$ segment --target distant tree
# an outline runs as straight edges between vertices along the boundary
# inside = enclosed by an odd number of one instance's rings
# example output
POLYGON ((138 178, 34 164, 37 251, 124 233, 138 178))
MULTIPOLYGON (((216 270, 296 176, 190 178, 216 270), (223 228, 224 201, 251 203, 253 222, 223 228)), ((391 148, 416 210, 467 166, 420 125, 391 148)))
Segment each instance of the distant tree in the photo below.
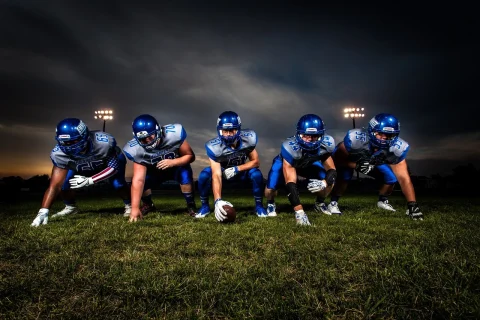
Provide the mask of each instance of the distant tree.
POLYGON ((24 179, 18 176, 8 176, 10 177, 5 177, 1 180, 4 182, 4 185, 8 191, 19 191, 24 185, 24 179))
POLYGON ((26 181, 25 183, 28 188, 30 188, 30 191, 43 191, 47 189, 49 185, 49 176, 45 174, 43 175, 38 175, 34 176, 27 180, 26 181))

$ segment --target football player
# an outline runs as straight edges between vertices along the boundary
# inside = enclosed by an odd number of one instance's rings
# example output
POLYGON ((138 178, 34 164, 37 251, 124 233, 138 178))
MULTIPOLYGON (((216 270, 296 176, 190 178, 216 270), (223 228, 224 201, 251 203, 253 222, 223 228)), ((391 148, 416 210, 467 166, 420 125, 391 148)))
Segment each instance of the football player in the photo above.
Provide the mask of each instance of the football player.
POLYGON ((241 120, 237 113, 230 111, 225 111, 217 118, 217 131, 218 137, 210 140, 205 144, 207 154, 210 161, 210 167, 203 169, 199 175, 198 182, 200 197, 202 205, 195 218, 203 218, 210 213, 209 200, 209 192, 212 187, 215 203, 214 201, 217 220, 217 212, 226 216, 223 207, 226 203, 222 198, 222 186, 223 182, 240 181, 244 183, 252 182, 255 205, 255 211, 258 217, 267 217, 266 211, 262 204, 263 196, 263 176, 258 167, 260 165, 258 153, 255 149, 257 142, 257 136, 254 130, 248 129, 241 129, 241 120))
POLYGON ((336 174, 335 166, 331 157, 334 147, 334 141, 333 137, 326 135, 323 121, 318 115, 312 114, 306 114, 301 117, 297 124, 295 135, 286 139, 282 144, 281 149, 281 153, 275 157, 268 175, 267 184, 265 190, 265 196, 267 199, 267 210, 268 216, 277 216, 274 198, 280 186, 285 186, 288 194, 288 198, 295 212, 295 216, 297 224, 302 225, 310 225, 309 219, 304 210, 300 200, 297 185, 297 181, 298 175, 308 180, 307 189, 317 196, 314 206, 315 211, 330 214, 327 209, 324 200, 331 191, 335 182, 336 174))
POLYGON ((327 208, 332 213, 341 214, 338 204, 339 197, 345 192, 354 170, 378 179, 383 179, 383 184, 379 190, 378 207, 390 211, 395 211, 388 201, 388 196, 392 193, 394 185, 398 181, 406 199, 408 208, 406 212, 412 219, 424 219, 417 203, 414 188, 407 169, 406 157, 410 147, 408 143, 399 137, 400 131, 400 122, 393 114, 381 113, 373 117, 369 123, 367 129, 353 129, 348 131, 343 141, 338 144, 334 151, 333 158, 339 173, 337 182, 331 194, 331 201, 327 208))
POLYGON ((48 223, 49 210, 56 197, 61 193, 66 207, 51 218, 77 213, 79 208, 76 206, 74 189, 86 187, 108 179, 113 188, 117 190, 124 202, 125 208, 124 214, 130 214, 131 207, 130 190, 125 180, 126 159, 113 136, 107 133, 99 131, 90 131, 82 120, 75 118, 68 118, 59 122, 56 128, 56 136, 57 144, 51 153, 50 157, 53 163, 53 167, 49 186, 44 195, 40 209, 31 226, 37 226, 48 223))
POLYGON ((134 222, 141 218, 147 213, 156 209, 151 197, 151 188, 153 184, 160 183, 170 180, 174 180, 178 182, 186 202, 188 213, 194 217, 196 209, 193 191, 193 178, 191 164, 195 159, 195 155, 186 138, 187 134, 182 125, 177 123, 161 126, 154 117, 148 114, 142 114, 135 118, 132 124, 134 138, 125 144, 123 150, 128 159, 133 161, 133 173, 131 190, 132 208, 129 221, 134 222), (143 203, 141 208, 139 202, 143 203))

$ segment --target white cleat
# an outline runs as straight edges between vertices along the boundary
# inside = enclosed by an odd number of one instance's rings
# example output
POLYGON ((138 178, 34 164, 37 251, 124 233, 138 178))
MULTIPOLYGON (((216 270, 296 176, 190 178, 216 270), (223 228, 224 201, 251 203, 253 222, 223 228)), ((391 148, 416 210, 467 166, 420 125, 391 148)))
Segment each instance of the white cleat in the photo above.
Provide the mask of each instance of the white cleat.
POLYGON ((66 207, 62 210, 53 215, 52 214, 52 218, 65 216, 68 215, 78 213, 78 208, 74 206, 66 205, 66 207))
POLYGON ((382 209, 390 211, 395 211, 393 212, 397 211, 389 204, 388 200, 384 200, 386 201, 379 201, 377 202, 377 206, 382 209))
POLYGON ((123 216, 125 217, 129 217, 131 212, 132 206, 131 208, 131 204, 125 204, 125 208, 123 216))
POLYGON ((340 210, 336 201, 331 201, 328 206, 327 208, 330 213, 331 214, 335 214, 342 215, 342 212, 340 210))
POLYGON ((277 216, 276 209, 276 205, 274 204, 268 204, 267 207, 267 213, 268 217, 275 217, 277 216))
POLYGON ((328 209, 325 203, 323 203, 315 202, 314 206, 314 210, 319 213, 323 213, 329 215, 333 214, 328 210, 328 209))

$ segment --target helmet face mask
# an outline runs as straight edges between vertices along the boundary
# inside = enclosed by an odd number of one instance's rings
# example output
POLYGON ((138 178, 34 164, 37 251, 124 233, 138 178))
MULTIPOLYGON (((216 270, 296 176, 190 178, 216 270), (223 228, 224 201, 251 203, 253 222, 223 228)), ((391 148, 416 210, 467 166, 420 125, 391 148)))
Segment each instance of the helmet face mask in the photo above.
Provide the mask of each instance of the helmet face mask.
POLYGON ((88 146, 89 140, 89 131, 86 125, 80 119, 74 118, 68 118, 59 122, 56 128, 56 136, 55 138, 61 151, 68 155, 80 155, 86 151, 88 146))
POLYGON ((221 113, 217 120, 217 131, 218 137, 224 141, 228 145, 234 144, 239 141, 241 129, 241 120, 239 116, 235 112, 231 111, 228 111, 221 113))
POLYGON ((394 145, 397 140, 400 133, 400 123, 396 117, 390 114, 383 113, 375 116, 369 121, 368 130, 369 139, 371 144, 375 147, 382 149, 387 149, 391 146, 394 145))
POLYGON ((325 130, 323 120, 318 116, 314 114, 306 114, 300 118, 297 124, 297 128, 295 137, 297 142, 303 150, 312 151, 316 150, 320 147, 324 137, 325 130))
POLYGON ((134 119, 132 125, 133 135, 136 140, 140 146, 149 151, 154 149, 160 144, 161 140, 161 128, 159 124, 156 119, 152 116, 147 114, 143 114, 134 119))

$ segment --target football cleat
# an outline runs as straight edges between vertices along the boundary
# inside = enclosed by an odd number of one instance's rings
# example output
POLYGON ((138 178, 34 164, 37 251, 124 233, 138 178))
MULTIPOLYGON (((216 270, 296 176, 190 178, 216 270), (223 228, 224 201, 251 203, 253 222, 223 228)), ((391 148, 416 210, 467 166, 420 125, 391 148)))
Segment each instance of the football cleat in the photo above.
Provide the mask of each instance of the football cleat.
POLYGON ((203 218, 210 214, 210 209, 208 204, 202 204, 202 205, 198 213, 196 213, 194 217, 197 218, 203 218))
POLYGON ((256 205, 255 209, 257 216, 263 218, 268 216, 267 212, 264 207, 260 205, 256 205))
POLYGON ((132 206, 131 208, 131 204, 125 204, 125 208, 123 216, 125 217, 129 217, 131 212, 132 206))
POLYGON ((53 215, 52 214, 52 218, 64 216, 71 214, 79 213, 78 212, 78 208, 74 206, 69 205, 65 205, 67 206, 62 210, 53 215))
POLYGON ((187 207, 187 212, 189 216, 194 217, 196 214, 196 208, 195 204, 189 204, 187 207))
POLYGON ((340 210, 336 201, 331 201, 327 207, 328 211, 332 214, 335 214, 342 215, 342 212, 340 210))
POLYGON ((314 206, 314 210, 319 213, 323 213, 329 215, 333 214, 328 210, 328 209, 326 204, 324 203, 315 202, 314 206))
POLYGON ((389 204, 388 200, 384 200, 386 201, 379 201, 377 202, 377 206, 382 209, 390 211, 395 211, 393 212, 397 211, 389 204))
POLYGON ((275 217, 277 216, 276 209, 276 205, 274 204, 268 204, 267 207, 267 215, 270 217, 275 217))
POLYGON ((154 211, 156 211, 156 208, 154 204, 152 203, 150 204, 144 203, 140 209, 142 215, 146 215, 151 212, 154 211))

